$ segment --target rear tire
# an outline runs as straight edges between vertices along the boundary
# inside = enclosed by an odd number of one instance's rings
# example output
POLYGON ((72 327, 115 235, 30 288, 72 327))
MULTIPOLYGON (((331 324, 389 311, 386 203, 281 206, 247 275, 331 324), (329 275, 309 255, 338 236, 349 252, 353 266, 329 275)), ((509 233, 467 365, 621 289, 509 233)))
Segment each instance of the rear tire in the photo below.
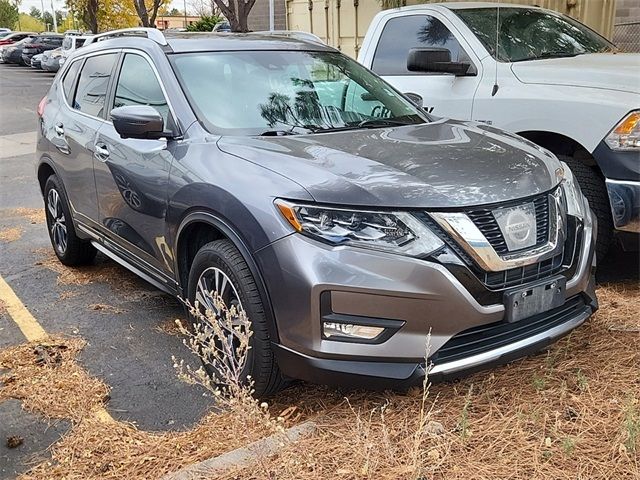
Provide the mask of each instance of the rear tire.
MULTIPOLYGON (((195 256, 189 273, 188 286, 188 299, 191 305, 195 304, 199 281, 210 271, 221 271, 228 279, 251 324, 253 334, 250 339, 250 347, 246 365, 242 375, 245 378, 250 375, 254 382, 255 396, 260 397, 271 395, 281 389, 285 384, 285 380, 275 360, 271 346, 264 306, 256 283, 246 262, 236 247, 228 240, 217 240, 203 245, 195 256)), ((211 367, 205 363, 205 369, 211 374, 211 367)), ((217 292, 225 298, 224 292, 217 292)))
POLYGON ((47 227, 52 246, 57 257, 63 265, 71 266, 87 264, 92 262, 96 255, 96 250, 88 241, 80 239, 76 233, 71 214, 67 197, 60 181, 56 175, 51 175, 46 181, 44 190, 45 210, 47 227))
POLYGON ((592 210, 597 218, 598 226, 596 248, 596 257, 599 262, 604 259, 612 243, 614 231, 614 227, 609 198, 605 183, 600 174, 593 168, 586 165, 580 161, 568 156, 557 155, 559 159, 567 163, 574 175, 584 195, 587 199, 592 210))

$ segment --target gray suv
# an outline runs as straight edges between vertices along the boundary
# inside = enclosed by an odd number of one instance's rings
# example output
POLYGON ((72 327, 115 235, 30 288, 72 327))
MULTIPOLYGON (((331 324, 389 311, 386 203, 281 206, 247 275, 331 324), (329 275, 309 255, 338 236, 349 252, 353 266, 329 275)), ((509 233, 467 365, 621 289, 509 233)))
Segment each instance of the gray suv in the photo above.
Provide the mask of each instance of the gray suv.
POLYGON ((135 30, 83 48, 69 58, 38 108, 37 177, 42 191, 53 249, 64 265, 92 262, 97 249, 166 292, 207 306, 206 292, 217 291, 226 302, 246 310, 254 331, 246 373, 252 376, 258 396, 275 392, 288 378, 365 387, 403 386, 420 382, 425 372, 425 341, 430 332, 429 365, 433 380, 450 378, 538 351, 585 321, 597 307, 593 279, 594 218, 569 169, 549 152, 521 138, 485 125, 431 117, 375 74, 330 47, 291 34, 255 35, 178 34, 167 38, 155 30, 135 30))

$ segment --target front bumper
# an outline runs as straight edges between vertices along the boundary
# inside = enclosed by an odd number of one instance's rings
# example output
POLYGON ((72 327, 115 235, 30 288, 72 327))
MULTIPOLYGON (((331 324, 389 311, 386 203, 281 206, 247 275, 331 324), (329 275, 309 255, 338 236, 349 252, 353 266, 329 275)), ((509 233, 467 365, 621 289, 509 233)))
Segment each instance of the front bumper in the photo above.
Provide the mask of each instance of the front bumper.
MULTIPOLYGON (((423 380, 425 369, 426 341, 429 337, 428 356, 433 365, 429 374, 431 379, 446 379, 512 360, 545 347, 584 322, 597 308, 594 287, 594 249, 593 228, 590 216, 586 221, 573 276, 566 281, 566 297, 575 303, 575 307, 560 312, 548 311, 537 320, 542 327, 511 336, 493 347, 438 359, 439 353, 447 349, 456 335, 484 328, 504 328, 505 307, 502 303, 483 304, 443 265, 436 262, 346 247, 329 247, 296 234, 281 239, 257 252, 256 258, 265 278, 276 319, 279 341, 273 345, 277 360, 283 374, 313 382, 368 387, 388 387, 416 384, 423 380), (356 319, 392 320, 402 325, 394 334, 381 343, 358 343, 323 339, 321 330, 322 320, 327 314, 356 319)), ((527 325, 531 319, 524 319, 517 325, 527 325)))

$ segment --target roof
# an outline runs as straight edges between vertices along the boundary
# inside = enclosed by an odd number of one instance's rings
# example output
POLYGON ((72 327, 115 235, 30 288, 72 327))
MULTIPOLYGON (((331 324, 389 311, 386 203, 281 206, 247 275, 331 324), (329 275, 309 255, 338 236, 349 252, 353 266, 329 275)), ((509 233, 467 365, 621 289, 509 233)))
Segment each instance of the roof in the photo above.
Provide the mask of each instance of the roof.
POLYGON ((332 47, 313 41, 284 34, 254 33, 243 34, 233 33, 197 33, 167 32, 165 38, 170 48, 177 53, 203 51, 226 51, 249 50, 286 50, 317 51, 336 51, 332 47))
POLYGON ((422 4, 403 7, 399 10, 407 11, 405 10, 418 10, 435 7, 443 7, 452 10, 484 8, 507 8, 539 8, 532 5, 512 4, 500 2, 499 3, 491 2, 444 2, 446 3, 428 4, 422 4))

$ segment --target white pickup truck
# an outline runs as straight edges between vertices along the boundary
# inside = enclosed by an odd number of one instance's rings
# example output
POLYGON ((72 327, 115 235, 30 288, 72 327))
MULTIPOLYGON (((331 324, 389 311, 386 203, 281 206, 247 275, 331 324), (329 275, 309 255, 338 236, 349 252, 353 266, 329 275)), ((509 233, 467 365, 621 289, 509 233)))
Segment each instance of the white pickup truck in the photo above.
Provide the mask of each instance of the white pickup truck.
POLYGON ((444 3, 399 8, 382 11, 374 18, 365 37, 358 60, 403 92, 414 94, 413 98, 436 116, 484 122, 518 134, 555 153, 571 167, 598 218, 598 256, 603 259, 616 229, 640 233, 640 55, 617 53, 614 45, 591 29, 566 16, 542 8, 490 3, 444 3))

